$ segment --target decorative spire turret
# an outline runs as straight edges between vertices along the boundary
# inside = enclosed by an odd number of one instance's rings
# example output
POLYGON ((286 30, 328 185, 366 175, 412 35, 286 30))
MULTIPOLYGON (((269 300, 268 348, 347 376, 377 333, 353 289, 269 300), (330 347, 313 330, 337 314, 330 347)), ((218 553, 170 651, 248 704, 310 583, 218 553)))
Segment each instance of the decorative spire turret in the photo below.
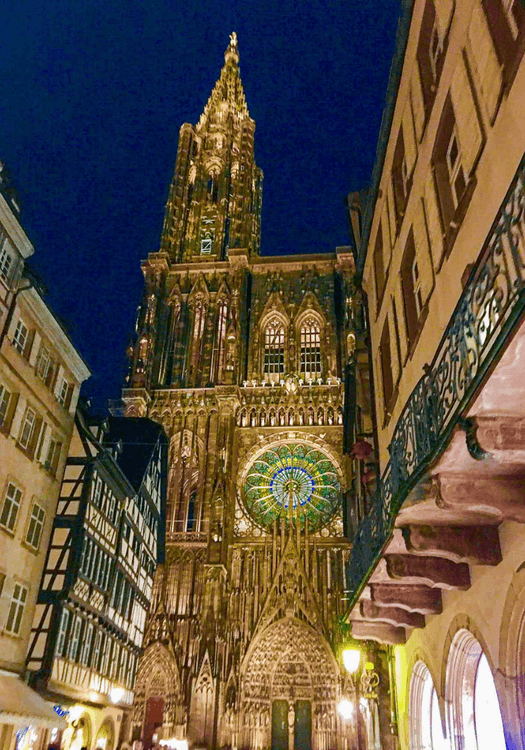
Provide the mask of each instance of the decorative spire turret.
POLYGON ((233 31, 225 55, 225 61, 220 74, 197 125, 184 124, 181 128, 175 173, 166 210, 162 241, 162 248, 174 262, 203 262, 227 259, 230 247, 245 249, 248 254, 258 254, 260 243, 260 217, 262 193, 262 173, 255 164, 253 139, 256 125, 249 115, 240 75, 237 36, 233 31))

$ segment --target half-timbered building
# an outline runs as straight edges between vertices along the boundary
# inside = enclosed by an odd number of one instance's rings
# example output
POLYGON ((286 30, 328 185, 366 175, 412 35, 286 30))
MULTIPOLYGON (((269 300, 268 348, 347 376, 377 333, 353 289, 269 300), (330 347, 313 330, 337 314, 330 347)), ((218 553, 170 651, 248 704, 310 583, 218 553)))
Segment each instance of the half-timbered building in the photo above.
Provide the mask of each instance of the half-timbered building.
POLYGON ((133 688, 157 562, 162 559, 164 484, 166 473, 166 440, 162 428, 148 419, 113 417, 94 419, 84 410, 79 410, 44 569, 27 659, 34 686, 65 715, 69 726, 61 736, 56 732, 50 743, 65 750, 85 747, 112 750, 118 738, 125 710, 133 701, 133 688))

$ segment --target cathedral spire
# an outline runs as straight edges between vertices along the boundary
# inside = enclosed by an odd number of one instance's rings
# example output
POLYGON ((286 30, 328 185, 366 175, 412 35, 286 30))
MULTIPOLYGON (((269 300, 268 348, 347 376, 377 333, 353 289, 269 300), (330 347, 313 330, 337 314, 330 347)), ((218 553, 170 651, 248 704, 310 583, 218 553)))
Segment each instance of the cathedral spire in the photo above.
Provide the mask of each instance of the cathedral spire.
POLYGON ((166 209, 162 240, 162 250, 168 254, 173 262, 207 262, 227 259, 229 247, 244 249, 248 255, 258 254, 260 243, 260 215, 262 195, 262 171, 255 165, 254 148, 255 123, 250 117, 240 76, 237 35, 233 31, 224 55, 224 64, 198 123, 194 126, 185 123, 181 128, 174 176, 166 209))

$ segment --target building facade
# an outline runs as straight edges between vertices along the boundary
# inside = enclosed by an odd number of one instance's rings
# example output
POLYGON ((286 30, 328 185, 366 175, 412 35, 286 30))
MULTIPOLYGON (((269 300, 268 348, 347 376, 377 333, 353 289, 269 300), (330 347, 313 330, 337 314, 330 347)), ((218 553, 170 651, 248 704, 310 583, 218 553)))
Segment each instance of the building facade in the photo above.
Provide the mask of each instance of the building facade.
POLYGON ((356 738, 353 724, 343 724, 335 708, 344 690, 338 651, 343 640, 339 621, 344 612, 345 569, 351 547, 344 535, 342 499, 350 484, 349 463, 343 449, 344 376, 351 336, 353 259, 348 250, 305 256, 259 256, 262 175, 254 159, 254 122, 249 116, 239 75, 237 39, 232 35, 220 77, 197 125, 182 125, 160 249, 144 262, 145 292, 137 317, 137 336, 129 351, 131 367, 123 398, 128 415, 147 415, 161 423, 170 439, 165 563, 158 571, 135 693, 134 736, 149 747, 155 739, 212 747, 341 748, 356 738))
POLYGON ((167 468, 167 442, 161 427, 147 419, 126 419, 122 417, 92 418, 84 408, 78 411, 44 568, 27 657, 32 684, 66 719, 68 726, 64 732, 55 732, 48 739, 49 746, 69 750, 114 750, 126 737, 126 711, 133 702, 133 691, 157 562, 163 558, 165 483, 167 468))
POLYGON ((522 111, 525 100, 525 9, 522 3, 499 0, 420 0, 405 4, 390 88, 391 102, 384 116, 374 180, 367 203, 351 196, 357 270, 362 282, 363 317, 368 327, 355 334, 370 340, 371 388, 355 363, 353 423, 357 443, 368 444, 358 460, 372 477, 367 487, 356 487, 354 545, 347 573, 350 602, 348 617, 354 637, 395 644, 397 712, 401 747, 458 750, 523 748, 525 579, 523 573, 525 541, 525 389, 523 385, 525 276, 525 130, 522 111), (363 434, 375 423, 374 435, 363 434))
POLYGON ((17 202, 3 168, 0 175, 0 534, 0 747, 11 747, 18 731, 21 748, 23 735, 41 737, 36 730, 60 723, 60 719, 17 677, 24 672, 26 654, 37 595, 69 444, 80 385, 91 373, 43 298, 32 277, 25 268, 25 260, 33 254, 33 248, 20 224, 17 202))

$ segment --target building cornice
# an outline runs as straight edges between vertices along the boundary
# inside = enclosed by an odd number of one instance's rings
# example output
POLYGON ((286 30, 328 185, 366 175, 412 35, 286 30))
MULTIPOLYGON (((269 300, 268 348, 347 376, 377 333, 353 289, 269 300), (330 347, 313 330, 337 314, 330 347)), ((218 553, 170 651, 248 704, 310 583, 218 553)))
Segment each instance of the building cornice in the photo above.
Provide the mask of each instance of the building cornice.
POLYGON ((81 383, 90 376, 91 372, 47 304, 35 288, 20 291, 18 304, 27 307, 34 318, 40 330, 43 331, 54 347, 71 374, 81 383))

